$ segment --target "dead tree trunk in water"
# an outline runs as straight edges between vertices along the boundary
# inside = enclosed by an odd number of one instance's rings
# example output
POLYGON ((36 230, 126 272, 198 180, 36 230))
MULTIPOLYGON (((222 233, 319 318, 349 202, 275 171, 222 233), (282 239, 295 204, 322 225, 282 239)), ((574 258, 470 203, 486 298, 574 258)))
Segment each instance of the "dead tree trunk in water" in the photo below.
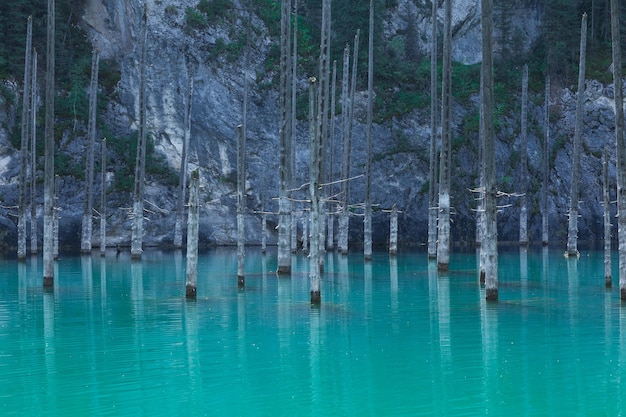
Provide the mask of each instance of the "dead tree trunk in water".
POLYGON ((550 85, 550 79, 548 75, 546 75, 545 87, 544 120, 544 132, 543 155, 543 177, 541 195, 542 230, 542 243, 544 246, 548 244, 549 240, 548 219, 549 219, 548 206, 548 197, 549 161, 548 156, 549 149, 550 123, 549 119, 550 85))
POLYGON ((437 119, 438 89, 437 68, 437 2, 436 0, 431 0, 432 10, 432 18, 431 36, 432 40, 431 51, 431 87, 430 91, 431 97, 431 113, 430 117, 431 129, 431 133, 429 155, 429 197, 428 220, 428 259, 436 259, 437 255, 437 219, 438 215, 437 188, 437 119))
POLYGON ((442 83, 442 114, 441 123, 442 127, 441 134, 440 175, 439 187, 438 222, 438 235, 437 258, 438 270, 443 271, 447 271, 449 267, 450 251, 450 197, 451 153, 451 35, 451 0, 445 0, 445 16, 444 21, 442 83))
MULTIPOLYGON (((291 124, 290 137, 290 156, 291 188, 294 189, 300 185, 298 185, 296 161, 296 149, 297 123, 296 110, 297 98, 296 96, 297 90, 296 86, 297 82, 297 59, 298 47, 297 43, 298 31, 298 0, 294 0, 294 13, 291 66, 291 98, 290 107, 291 115, 290 120, 291 124)), ((298 217, 292 203, 291 212, 291 231, 290 229, 291 240, 290 245, 292 254, 297 252, 297 225, 298 217)))
POLYGON ((620 295, 621 301, 626 301, 626 145, 624 135, 624 119, 622 81, 621 55, 620 42, 619 5, 618 0, 611 0, 611 16, 612 48, 615 108, 615 119, 617 178, 617 197, 619 256, 619 275, 620 295))
POLYGON ((372 148, 373 96, 373 42, 374 20, 374 0, 370 0, 369 28, 368 45, 368 95, 367 118, 366 172, 365 201, 364 232, 364 259, 367 261, 372 259, 372 221, 371 180, 372 148))
POLYGON ((189 80, 188 83, 187 100, 185 108, 184 127, 182 150, 178 192, 177 207, 173 243, 175 248, 182 248, 182 229, 186 213, 185 201, 186 197, 188 168, 188 149, 190 140, 191 120, 191 112, 193 93, 194 89, 193 82, 193 74, 188 73, 189 80))
POLYGON ((36 174, 37 170, 36 139, 37 101, 37 75, 38 55, 36 50, 33 51, 31 91, 30 135, 30 167, 30 205, 31 213, 30 217, 31 221, 31 254, 36 254, 38 250, 37 204, 36 197, 36 174))
POLYGON ((44 222, 43 245, 43 287, 53 287, 54 283, 54 190, 55 177, 54 168, 54 149, 55 145, 54 130, 55 61, 55 0, 48 0, 47 33, 46 89, 45 144, 44 192, 44 222))
POLYGON ((329 173, 330 184, 329 193, 331 202, 329 202, 329 210, 327 236, 327 241, 326 245, 329 250, 334 250, 334 229, 336 205, 335 201, 334 185, 332 184, 334 181, 334 155, 335 141, 336 91, 337 60, 334 60, 332 68, 331 82, 330 127, 329 146, 330 150, 329 173))
POLYGON ((580 53, 577 99, 576 120, 573 149, 572 170, 570 205, 568 216, 568 238, 566 256, 579 256, 579 252, 577 248, 578 228, 579 198, 580 193, 579 189, 580 175, 580 158, 582 142, 583 115, 585 84, 586 38, 587 40, 587 14, 583 13, 581 24, 580 53))
POLYGON ((481 246, 481 251, 485 251, 485 288, 487 300, 498 300, 498 261, 497 238, 497 197, 495 167, 495 151, 493 109, 493 70, 492 47, 492 0, 481 0, 482 53, 481 83, 482 87, 481 113, 483 118, 483 151, 485 230, 481 246))
POLYGON ((27 212, 27 192, 28 184, 27 180, 30 116, 31 108, 32 56, 32 15, 27 18, 27 29, 25 59, 22 104, 21 138, 20 161, 19 186, 19 202, 18 225, 18 243, 17 254, 18 260, 25 260, 26 254, 26 234, 27 212))
POLYGON ((91 253, 92 247, 93 202, 94 160, 94 151, 96 131, 97 100, 98 82, 99 58, 99 52, 95 49, 92 54, 92 61, 90 91, 89 104, 89 114, 86 157, 85 188, 85 195, 81 234, 81 253, 91 253))
POLYGON ((101 144, 101 183, 100 214, 100 255, 105 257, 106 251, 106 202, 107 204, 106 196, 107 180, 106 182, 107 156, 106 138, 103 138, 101 144))
POLYGON ((291 274, 291 250, 290 246, 291 222, 291 205, 288 194, 292 176, 290 159, 291 153, 291 123, 290 118, 291 110, 290 49, 291 27, 290 29, 291 0, 281 0, 281 37, 280 78, 280 94, 279 103, 281 115, 279 157, 279 192, 278 259, 277 274, 291 274))
POLYGON ((133 199, 133 218, 131 234, 131 259, 141 259, 142 254, 143 238, 144 202, 145 176, 146 141, 147 141, 146 120, 146 78, 145 61, 147 38, 147 7, 144 3, 142 23, 140 61, 139 100, 139 132, 137 142, 137 150, 135 170, 135 175, 133 199))
POLYGON ((610 198, 608 168, 608 147, 605 146, 603 154, 603 187, 604 225, 604 255, 605 277, 605 287, 608 288, 612 287, 611 253, 612 247, 611 240, 612 230, 611 232, 612 227, 610 213, 610 198))
POLYGON ((196 299, 197 285, 197 272, 198 250, 198 233, 199 211, 199 198, 198 194, 199 182, 199 175, 198 170, 194 170, 191 174, 190 179, 189 206, 187 240, 186 267, 186 299, 196 299))
POLYGON ((528 64, 523 67, 522 80, 522 92, 521 119, 520 168, 520 220, 519 243, 522 247, 528 245, 528 234, 527 223, 528 214, 527 210, 528 176, 528 170, 527 163, 528 159, 527 140, 527 112, 528 90, 528 64))
POLYGON ((238 257, 237 268, 238 285, 241 289, 245 284, 245 277, 244 273, 245 267, 245 227, 244 222, 245 190, 245 140, 243 124, 237 127, 238 138, 237 155, 237 243, 237 259, 238 257))
POLYGON ((390 227, 389 250, 389 254, 393 256, 397 255, 398 230, 398 213, 397 206, 394 204, 391 211, 390 218, 390 227))
POLYGON ((320 140, 316 118, 321 116, 316 114, 315 91, 316 79, 313 77, 309 79, 309 106, 310 138, 310 172, 309 191, 311 202, 310 222, 311 224, 311 237, 309 257, 310 261, 310 270, 309 274, 310 284, 310 300, 311 304, 319 304, 321 301, 320 284, 320 264, 319 260, 320 256, 319 209, 319 181, 320 173, 319 169, 320 163, 319 157, 320 153, 320 140))

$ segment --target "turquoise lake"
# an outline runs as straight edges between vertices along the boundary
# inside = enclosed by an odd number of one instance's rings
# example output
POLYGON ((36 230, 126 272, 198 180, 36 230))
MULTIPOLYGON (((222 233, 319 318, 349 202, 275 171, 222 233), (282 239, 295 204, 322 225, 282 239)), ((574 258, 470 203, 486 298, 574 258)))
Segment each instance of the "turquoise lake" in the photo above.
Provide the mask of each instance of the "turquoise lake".
POLYGON ((626 304, 620 303, 616 252, 613 259, 613 290, 604 289, 603 252, 583 252, 577 261, 563 258, 563 249, 521 251, 516 248, 499 252, 499 303, 485 303, 484 290, 478 283, 476 253, 452 253, 449 273, 439 273, 423 252, 401 253, 394 259, 384 252, 375 253, 372 263, 363 263, 361 252, 348 255, 327 254, 321 288, 322 306, 313 308, 309 302, 308 257, 294 256, 292 277, 276 277, 276 249, 264 256, 255 248, 246 252, 246 289, 237 289, 237 258, 235 249, 212 250, 199 255, 197 302, 184 299, 185 256, 176 252, 146 251, 141 262, 131 262, 128 254, 85 257, 63 257, 58 261, 53 292, 42 290, 42 258, 31 258, 22 264, 10 259, 0 260, 0 416, 423 416, 617 416, 626 414, 626 304))

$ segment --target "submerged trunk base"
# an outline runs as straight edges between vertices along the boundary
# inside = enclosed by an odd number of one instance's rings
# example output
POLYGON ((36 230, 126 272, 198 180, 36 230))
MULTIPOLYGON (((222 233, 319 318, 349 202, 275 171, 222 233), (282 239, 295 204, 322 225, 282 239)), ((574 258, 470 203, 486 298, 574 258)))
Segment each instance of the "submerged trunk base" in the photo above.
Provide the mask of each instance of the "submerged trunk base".
POLYGON ((484 286, 485 284, 486 278, 486 274, 484 270, 481 270, 479 276, 479 282, 481 286, 484 286))
POLYGON ((320 291, 311 291, 310 294, 310 300, 311 304, 316 305, 317 305, 321 304, 321 295, 320 291))
POLYGON ((608 288, 612 288, 612 276, 605 276, 605 287, 608 288))
POLYGON ((291 266, 285 265, 279 265, 276 272, 279 275, 289 275, 291 272, 291 266))
POLYGON ((620 297, 622 301, 626 301, 626 288, 620 288, 620 297))
POLYGON ((449 265, 448 263, 444 263, 438 262, 437 267, 438 271, 442 271, 445 272, 449 270, 449 265))
POLYGON ((498 289, 496 288, 489 288, 487 289, 486 290, 486 300, 489 301, 498 301, 498 289))
POLYGON ((197 289, 196 286, 187 284, 186 287, 186 295, 185 293, 186 299, 195 300, 196 298, 197 289))
POLYGON ((46 288, 53 288, 54 284, 54 278, 52 277, 44 277, 43 280, 43 287, 46 288))
POLYGON ((242 275, 238 275, 238 286, 239 288, 243 288, 245 285, 245 277, 242 275))
POLYGON ((580 256, 580 254, 578 250, 576 249, 569 249, 564 253, 565 257, 574 257, 579 258, 580 256))

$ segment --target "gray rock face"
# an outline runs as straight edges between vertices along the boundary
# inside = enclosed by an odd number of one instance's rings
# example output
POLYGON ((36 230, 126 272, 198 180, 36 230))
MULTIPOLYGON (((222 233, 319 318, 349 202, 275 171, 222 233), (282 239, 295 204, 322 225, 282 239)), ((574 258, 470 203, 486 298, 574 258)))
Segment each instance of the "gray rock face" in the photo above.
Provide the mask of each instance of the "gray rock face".
MULTIPOLYGON (((185 8, 197 6, 196 0, 148 1, 149 19, 147 85, 148 129, 157 153, 163 155, 174 172, 180 171, 185 106, 189 80, 194 79, 189 169, 199 168, 202 189, 200 239, 206 245, 235 245, 236 231, 236 126, 242 122, 243 80, 249 81, 246 238, 249 244, 261 243, 261 209, 263 201, 266 211, 277 211, 277 182, 279 113, 276 87, 271 81, 276 74, 268 73, 264 65, 272 44, 262 21, 256 15, 251 18, 256 31, 248 69, 241 55, 231 59, 210 56, 220 45, 232 43, 238 32, 245 30, 244 17, 236 17, 226 25, 215 24, 201 31, 185 28, 185 8)), ((384 210, 396 204, 401 212, 399 223, 399 245, 420 246, 427 241, 428 150, 430 138, 429 111, 416 110, 405 117, 374 126, 373 200, 377 207, 373 221, 374 244, 384 245, 388 241, 389 217, 384 210)), ((114 58, 121 64, 121 78, 105 117, 115 132, 127 135, 137 130, 139 72, 136 39, 139 33, 142 0, 87 0, 83 22, 90 39, 105 57, 114 58)), ((604 145, 614 145, 612 88, 589 80, 585 103, 585 124, 582 169, 580 239, 602 239, 601 154, 604 145)), ((471 190, 478 185, 478 134, 464 129, 464 120, 477 112, 478 101, 475 97, 469 105, 456 104, 453 113, 453 239, 474 242, 476 196, 471 190)), ((551 167, 549 191, 551 239, 566 238, 571 172, 571 139, 574 130, 575 92, 553 91, 550 155, 551 167)), ((148 245, 169 244, 173 239, 177 187, 149 180, 146 189, 149 213, 144 242, 148 245)), ((540 240, 541 218, 539 210, 543 132, 543 108, 530 104, 528 144, 530 172, 529 231, 531 240, 540 240)), ((467 64, 480 61, 479 1, 454 2, 454 59, 467 64)), ((500 121, 496 145, 499 185, 504 192, 515 193, 519 178, 519 111, 508 119, 500 121)), ((391 39, 406 30, 409 15, 415 19, 422 53, 428 54, 430 39, 430 3, 401 0, 385 20, 385 36, 391 39)), ((17 200, 17 152, 5 144, 16 112, 0 105, 0 141, 3 145, 0 162, 4 166, 2 182, 5 201, 17 200)), ((80 181, 67 179, 64 184, 62 203, 62 241, 78 244, 83 195, 80 181)), ((130 194, 114 193, 109 197, 109 244, 127 244, 130 240, 130 222, 123 207, 130 207, 130 194)), ((364 173, 365 149, 365 95, 359 92, 356 104, 352 164, 352 176, 364 173)), ((515 197, 503 198, 499 221, 500 240, 517 241, 519 209, 515 197)), ((309 152, 308 121, 297 121, 296 177, 301 184, 307 181, 309 152)), ((512 25, 531 41, 536 35, 539 22, 538 11, 519 7, 511 19, 512 25)), ((340 137, 341 121, 338 115, 334 143, 334 173, 338 179, 341 152, 340 137)), ((362 216, 351 219, 351 247, 357 246, 362 234, 362 216)), ((352 204, 363 200, 365 179, 359 178, 351 182, 352 204)), ((276 216, 269 215, 269 243, 276 242, 276 216)), ((307 74, 299 74, 300 95, 305 93, 307 74)), ((614 148, 611 152, 611 181, 615 179, 614 148)), ((82 138, 77 138, 77 153, 82 152, 82 138)))

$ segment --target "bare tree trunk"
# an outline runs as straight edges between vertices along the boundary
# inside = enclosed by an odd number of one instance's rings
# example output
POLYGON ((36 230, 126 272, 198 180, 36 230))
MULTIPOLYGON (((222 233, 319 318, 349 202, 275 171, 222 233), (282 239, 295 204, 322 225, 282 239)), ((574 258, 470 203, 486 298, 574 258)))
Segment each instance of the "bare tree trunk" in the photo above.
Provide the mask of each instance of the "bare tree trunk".
POLYGON ((444 0, 445 10, 443 48, 442 87, 442 116, 441 120, 442 128, 440 163, 439 200, 438 235, 437 258, 438 270, 443 271, 447 271, 449 267, 450 251, 450 186, 451 152, 451 32, 451 0, 444 0))
POLYGON ((107 183, 106 179, 107 167, 107 155, 106 138, 103 138, 101 144, 101 187, 100 210, 100 255, 105 257, 106 251, 106 202, 107 204, 106 195, 107 183))
POLYGON ((137 152, 135 170, 135 175, 133 199, 133 218, 131 234, 131 259, 141 259, 143 248, 144 191, 145 187, 145 166, 147 134, 146 127, 146 88, 145 61, 147 38, 147 7, 144 3, 142 23, 140 62, 139 99, 139 131, 137 143, 137 152))
POLYGON ((48 0, 47 31, 47 53, 46 76, 46 89, 45 148, 44 189, 44 225, 43 248, 43 287, 53 287, 54 283, 54 183, 55 176, 54 171, 54 150, 55 146, 54 127, 55 62, 55 0, 48 0))
MULTIPOLYGON (((316 114, 315 91, 316 79, 313 77, 309 79, 309 115, 311 139, 310 146, 310 173, 309 190, 311 202, 311 240, 309 256, 310 262, 310 269, 309 273, 310 285, 310 300, 311 304, 318 304, 321 302, 320 281, 320 246, 319 241, 320 237, 319 230, 319 168, 320 164, 319 157, 320 153, 319 148, 320 148, 318 128, 316 121, 316 114)), ((318 113, 317 117, 321 117, 318 113)), ((329 0, 324 0, 325 3, 329 0)))
POLYGON ((431 49, 431 82, 430 86, 431 102, 431 113, 430 117, 431 129, 431 134, 429 154, 429 197, 428 220, 428 259, 436 259, 437 255, 437 219, 438 215, 437 188, 438 183, 437 178, 437 115, 438 95, 437 90, 438 86, 437 71, 437 38, 438 34, 437 27, 437 16, 438 2, 435 0, 431 0, 432 11, 431 20, 432 18, 431 36, 432 40, 431 49))
POLYGON ((31 213, 30 217, 31 221, 31 254, 36 254, 38 250, 38 235, 37 212, 36 189, 37 166, 36 143, 37 98, 37 75, 38 55, 35 49, 33 53, 31 89, 31 103, 30 122, 31 126, 30 131, 30 140, 31 144, 30 149, 30 166, 30 205, 31 213))
POLYGON ((394 204, 391 211, 390 218, 390 233, 389 254, 394 257, 397 253, 398 233, 398 213, 397 206, 394 204))
POLYGON ((604 219, 604 256, 605 278, 605 287, 608 288, 612 287, 612 275, 611 256, 612 246, 611 242, 612 228, 610 213, 610 194, 608 170, 608 147, 605 147, 603 154, 603 193, 604 219))
POLYGON ((522 76, 522 92, 521 119, 520 168, 520 220, 519 243, 522 246, 528 246, 528 231, 527 227, 528 217, 527 205, 528 181, 528 170, 527 163, 528 159, 527 140, 527 112, 528 90, 528 65, 524 65, 522 76))
POLYGON ((199 204, 198 187, 199 189, 199 175, 198 170, 194 170, 190 176, 189 208, 187 238, 186 269, 186 299, 196 299, 197 285, 198 240, 199 204))
POLYGON ((349 45, 346 45, 343 55, 342 92, 341 98, 342 126, 341 136, 342 156, 340 175, 342 180, 340 184, 340 192, 342 209, 338 221, 338 245, 339 251, 343 254, 347 254, 348 248, 348 223, 349 219, 348 202, 349 183, 348 180, 350 173, 350 144, 348 140, 349 108, 349 70, 350 60, 349 45))
POLYGON ((246 139, 244 136, 243 125, 239 125, 237 129, 238 136, 237 157, 237 164, 238 168, 237 175, 237 251, 238 265, 237 269, 238 285, 241 289, 245 284, 245 232, 244 217, 245 195, 245 173, 246 169, 245 165, 246 139))
POLYGON ((549 156, 550 124, 549 117, 550 95, 550 80, 549 75, 546 75, 545 88, 544 119, 544 133, 543 156, 543 180, 541 200, 542 224, 542 243, 544 246, 548 244, 549 240, 549 236, 548 221, 549 217, 548 206, 548 197, 549 161, 549 156))
POLYGON ((581 24, 580 53, 578 86, 577 99, 576 120, 573 149, 572 174, 568 229, 568 238, 566 256, 579 256, 579 252, 577 248, 578 228, 579 198, 580 193, 579 189, 580 175, 580 157, 582 142, 583 116, 585 85, 585 71, 586 51, 587 29, 587 14, 583 13, 581 24))
POLYGON ((302 230, 303 228, 302 236, 302 252, 308 255, 309 251, 309 236, 310 238, 309 229, 310 219, 306 212, 307 211, 302 211, 298 214, 302 221, 302 230))
POLYGON ((87 139, 86 160, 84 209, 83 211, 81 235, 81 253, 90 253, 92 249, 93 200, 94 162, 94 151, 96 131, 97 101, 98 85, 99 53, 95 48, 92 54, 91 80, 90 87, 88 132, 87 139))
POLYGON ((18 225, 18 243, 17 254, 18 260, 23 261, 26 257, 26 234, 27 212, 27 194, 28 184, 27 180, 30 116, 31 108, 32 56, 32 15, 27 18, 27 29, 25 59, 24 72, 24 81, 22 103, 21 138, 20 161, 19 186, 19 202, 18 225))
POLYGON ((280 106, 281 116, 279 158, 279 191, 278 248, 278 261, 277 274, 291 274, 291 251, 290 247, 291 221, 291 205, 288 194, 288 188, 292 181, 291 164, 289 160, 291 153, 291 123, 290 119, 291 109, 291 95, 290 90, 291 86, 290 73, 291 68, 290 49, 291 27, 290 29, 291 0, 281 0, 281 38, 280 79, 280 106))
MULTIPOLYGON (((297 56, 298 47, 297 43, 298 29, 298 0, 294 0, 294 17, 293 30, 291 68, 291 119, 290 158, 291 186, 293 190, 298 186, 296 164, 296 148, 297 126, 296 110, 297 99, 296 94, 297 90, 296 86, 297 80, 297 56)), ((297 217, 294 212, 292 203, 291 218, 291 252, 296 254, 297 248, 297 217)))
POLYGON ((493 69, 492 46, 492 0, 481 0, 482 51, 482 60, 481 81, 482 89, 481 112, 483 119, 483 148, 484 192, 485 224, 485 232, 481 246, 481 251, 485 251, 485 284, 486 300, 498 300, 498 262, 497 239, 497 200, 495 165, 495 153, 493 111, 493 69))
POLYGON ((334 201, 336 197, 335 196, 334 187, 333 183, 335 178, 334 171, 335 125, 336 109, 336 87, 337 65, 336 60, 333 60, 331 82, 330 127, 329 146, 330 150, 329 173, 329 177, 331 185, 329 187, 329 197, 330 195, 329 209, 327 237, 327 241, 326 245, 329 251, 334 249, 334 229, 336 205, 334 201))
POLYGON ((60 209, 59 198, 60 182, 60 178, 58 174, 55 174, 54 185, 54 195, 53 199, 54 203, 53 214, 53 259, 58 261, 59 253, 59 227, 60 209))
POLYGON ((267 180, 263 179, 263 184, 261 200, 261 214, 262 212, 261 225, 262 232, 261 241, 261 248, 262 254, 266 254, 267 246, 267 219, 266 208, 267 190, 267 186, 266 181, 267 180))
POLYGON ((175 248, 182 248, 182 228, 185 218, 186 210, 185 203, 187 186, 188 164, 188 149, 190 140, 191 122, 191 112, 194 87, 193 74, 188 73, 189 81, 188 85, 187 100, 185 108, 183 142, 181 160, 181 165, 179 179, 178 195, 173 244, 175 248))
POLYGON ((624 135, 624 119, 622 82, 622 77, 620 41, 619 6, 618 0, 611 0, 611 20, 612 42, 613 73, 614 83, 615 105, 615 132, 616 136, 617 190, 618 227, 619 255, 619 275, 620 295, 621 301, 626 301, 626 145, 624 135))
POLYGON ((369 28, 368 45, 368 96, 367 119, 367 130, 366 139, 367 143, 366 167, 365 205, 364 228, 364 259, 367 261, 372 259, 372 214, 371 185, 372 181, 371 176, 372 131, 373 113, 373 50, 374 12, 374 0, 370 0, 369 28))

